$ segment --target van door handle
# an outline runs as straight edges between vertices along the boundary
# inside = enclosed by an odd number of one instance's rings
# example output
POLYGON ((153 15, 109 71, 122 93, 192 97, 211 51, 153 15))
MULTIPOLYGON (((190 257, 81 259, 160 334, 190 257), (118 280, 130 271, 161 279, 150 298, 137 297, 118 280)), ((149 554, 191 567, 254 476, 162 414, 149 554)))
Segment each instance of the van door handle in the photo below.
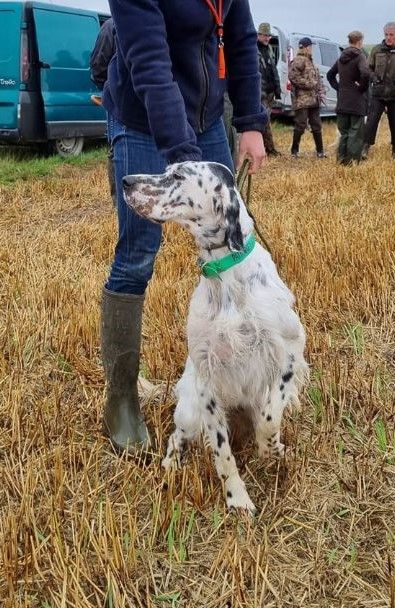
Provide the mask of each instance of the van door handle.
POLYGON ((50 69, 51 65, 46 62, 40 61, 38 63, 40 68, 45 69, 50 69))

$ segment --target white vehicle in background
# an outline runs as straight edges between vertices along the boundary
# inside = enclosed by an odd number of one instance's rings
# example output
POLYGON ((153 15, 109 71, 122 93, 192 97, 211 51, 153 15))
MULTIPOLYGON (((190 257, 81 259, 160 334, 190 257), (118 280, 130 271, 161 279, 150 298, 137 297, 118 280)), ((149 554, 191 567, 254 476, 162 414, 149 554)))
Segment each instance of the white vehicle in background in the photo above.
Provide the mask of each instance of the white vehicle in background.
POLYGON ((325 116, 334 116, 335 112, 337 97, 336 91, 330 86, 327 80, 326 75, 328 71, 337 60, 342 50, 338 43, 326 38, 303 33, 293 33, 287 34, 277 26, 272 26, 273 35, 269 43, 273 49, 277 63, 277 68, 279 73, 282 93, 281 100, 276 100, 272 109, 272 115, 288 115, 292 114, 291 86, 288 76, 289 64, 294 58, 298 51, 298 41, 303 37, 308 36, 313 42, 313 60, 315 64, 319 69, 326 92, 326 100, 325 105, 321 106, 321 114, 325 116))

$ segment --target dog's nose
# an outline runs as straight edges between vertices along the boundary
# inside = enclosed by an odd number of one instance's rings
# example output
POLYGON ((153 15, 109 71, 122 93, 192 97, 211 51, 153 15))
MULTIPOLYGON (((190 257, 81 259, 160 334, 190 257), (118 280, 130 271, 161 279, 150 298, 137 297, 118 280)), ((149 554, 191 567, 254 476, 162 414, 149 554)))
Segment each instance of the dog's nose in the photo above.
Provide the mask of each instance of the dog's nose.
POLYGON ((126 175, 128 176, 124 176, 122 180, 123 182, 123 186, 125 189, 125 187, 129 189, 133 187, 135 185, 136 181, 133 175, 126 175))

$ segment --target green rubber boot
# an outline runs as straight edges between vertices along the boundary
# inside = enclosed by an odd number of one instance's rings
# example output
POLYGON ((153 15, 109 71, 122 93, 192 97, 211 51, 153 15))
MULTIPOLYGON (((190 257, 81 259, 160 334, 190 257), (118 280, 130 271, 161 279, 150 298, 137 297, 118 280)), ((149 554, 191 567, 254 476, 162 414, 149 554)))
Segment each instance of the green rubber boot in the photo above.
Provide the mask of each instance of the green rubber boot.
POLYGON ((102 357, 107 383, 107 396, 104 411, 104 430, 117 450, 133 452, 149 446, 150 440, 147 428, 140 410, 137 385, 139 366, 141 335, 141 329, 144 295, 124 294, 110 291, 104 288, 102 295, 102 357))

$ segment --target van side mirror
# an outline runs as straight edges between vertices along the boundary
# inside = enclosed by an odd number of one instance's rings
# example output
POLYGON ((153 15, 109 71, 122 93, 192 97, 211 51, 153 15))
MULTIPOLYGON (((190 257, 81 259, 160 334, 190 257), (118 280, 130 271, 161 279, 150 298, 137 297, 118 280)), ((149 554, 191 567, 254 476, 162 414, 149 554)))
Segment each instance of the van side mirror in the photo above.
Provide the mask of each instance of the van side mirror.
POLYGON ((47 62, 39 61, 38 64, 40 68, 45 69, 50 69, 51 66, 47 62))

